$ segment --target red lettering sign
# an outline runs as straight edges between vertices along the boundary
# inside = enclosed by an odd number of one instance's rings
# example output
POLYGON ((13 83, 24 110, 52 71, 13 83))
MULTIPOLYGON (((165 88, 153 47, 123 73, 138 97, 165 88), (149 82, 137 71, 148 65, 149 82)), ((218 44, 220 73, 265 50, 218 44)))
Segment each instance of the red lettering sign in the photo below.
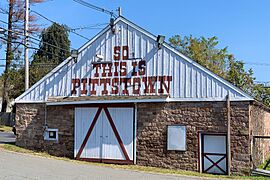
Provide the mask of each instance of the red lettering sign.
POLYGON ((114 49, 114 60, 120 60, 120 53, 121 47, 119 46, 115 46, 114 49))
MULTIPOLYGON (((79 78, 72 79, 72 86, 71 95, 88 95, 92 96, 99 95, 134 95, 157 94, 169 94, 172 80, 172 76, 151 76, 147 75, 147 61, 140 59, 129 60, 129 50, 128 46, 115 46, 113 49, 114 54, 113 55, 114 62, 110 63, 102 64, 93 64, 93 77, 78 79, 79 78), (97 93, 97 89, 99 90, 97 93)), ((91 71, 89 74, 92 75, 91 71)))

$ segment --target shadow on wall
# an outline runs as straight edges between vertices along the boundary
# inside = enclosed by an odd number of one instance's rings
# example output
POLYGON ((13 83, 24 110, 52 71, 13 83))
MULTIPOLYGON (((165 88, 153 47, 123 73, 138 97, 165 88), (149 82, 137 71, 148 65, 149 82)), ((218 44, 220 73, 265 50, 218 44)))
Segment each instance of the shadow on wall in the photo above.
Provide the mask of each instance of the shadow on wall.
POLYGON ((61 107, 57 106, 51 107, 47 107, 47 124, 49 128, 58 129, 58 141, 45 141, 43 136, 44 132, 45 116, 45 104, 39 103, 41 104, 16 104, 16 124, 17 134, 16 144, 18 146, 36 151, 46 152, 52 155, 63 157, 73 158, 74 140, 73 134, 74 130, 74 109, 69 107, 61 107))

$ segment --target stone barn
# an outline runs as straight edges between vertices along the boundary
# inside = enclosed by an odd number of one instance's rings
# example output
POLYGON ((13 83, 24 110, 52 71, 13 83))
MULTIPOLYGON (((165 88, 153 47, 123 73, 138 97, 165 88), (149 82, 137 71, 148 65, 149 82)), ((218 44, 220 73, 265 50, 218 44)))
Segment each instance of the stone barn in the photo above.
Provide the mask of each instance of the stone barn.
POLYGON ((29 89, 16 99, 16 126, 18 134, 16 144, 22 147, 40 151, 44 151, 57 156, 63 156, 86 161, 123 164, 133 164, 196 171, 217 174, 249 174, 250 170, 269 155, 269 144, 263 140, 254 143, 253 135, 260 136, 270 135, 269 123, 270 113, 269 109, 255 101, 252 97, 241 90, 180 53, 165 42, 163 36, 155 36, 142 28, 122 17, 119 17, 78 50, 78 58, 69 57, 29 89))

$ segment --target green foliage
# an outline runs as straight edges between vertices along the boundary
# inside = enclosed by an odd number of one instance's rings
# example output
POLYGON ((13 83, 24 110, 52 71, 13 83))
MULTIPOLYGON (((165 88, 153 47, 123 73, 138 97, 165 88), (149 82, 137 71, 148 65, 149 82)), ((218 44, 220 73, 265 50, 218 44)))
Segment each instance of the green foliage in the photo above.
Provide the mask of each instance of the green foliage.
MULTIPOLYGON (((30 66, 30 86, 34 84, 70 55, 70 42, 68 36, 67 30, 65 26, 54 23, 46 29, 42 31, 41 36, 41 42, 39 46, 39 49, 35 52, 33 60, 30 66)), ((8 73, 8 77, 9 87, 8 85, 9 98, 15 98, 24 92, 24 78, 25 72, 22 64, 12 63, 12 64, 8 73)))
POLYGON ((190 35, 191 36, 184 36, 182 39, 180 35, 176 35, 169 39, 170 44, 175 48, 185 55, 196 61, 196 62, 210 70, 216 74, 224 78, 225 78, 226 63, 229 57, 229 55, 227 52, 227 48, 219 49, 215 47, 218 45, 217 37, 206 38, 202 37, 198 38, 194 38, 190 35))
POLYGON ((25 72, 24 68, 23 68, 19 65, 17 65, 13 64, 8 73, 9 73, 9 78, 8 80, 9 84, 8 89, 9 93, 9 97, 10 99, 14 99, 20 95, 24 92, 25 83, 25 79, 24 78, 25 72))
POLYGON ((251 69, 250 68, 247 72, 244 68, 244 63, 241 61, 239 61, 235 60, 233 56, 230 56, 229 61, 228 69, 226 79, 233 84, 238 87, 239 87, 243 90, 249 94, 254 96, 255 98, 256 96, 256 94, 253 90, 255 85, 254 82, 255 78, 253 76, 253 70, 251 69))
POLYGON ((31 64, 30 69, 30 82, 32 86, 35 83, 49 72, 55 67, 59 64, 70 55, 70 42, 68 38, 68 33, 67 29, 64 25, 60 25, 54 22, 51 26, 41 32, 41 40, 39 48, 40 49, 34 54, 34 58, 31 64))
POLYGON ((259 84, 254 87, 254 91, 256 94, 255 98, 262 102, 266 105, 270 107, 270 87, 265 87, 261 84, 259 84))
POLYGON ((60 25, 54 22, 51 26, 41 32, 41 40, 39 49, 36 53, 34 57, 33 63, 38 62, 42 62, 46 61, 59 64, 60 63, 70 55, 70 42, 68 38, 68 30, 65 25, 60 25))
POLYGON ((256 99, 263 102, 266 105, 270 107, 270 88, 266 88, 261 84, 254 84, 255 77, 253 77, 253 73, 252 69, 245 70, 244 63, 245 62, 236 60, 232 54, 228 53, 227 47, 219 49, 217 46, 218 45, 218 41, 217 37, 206 38, 202 37, 198 38, 194 38, 190 35, 191 36, 184 36, 182 39, 180 35, 176 35, 169 39, 170 44, 179 51, 183 54, 189 57, 194 60, 201 65, 207 68, 211 71, 225 79, 254 97, 256 99))

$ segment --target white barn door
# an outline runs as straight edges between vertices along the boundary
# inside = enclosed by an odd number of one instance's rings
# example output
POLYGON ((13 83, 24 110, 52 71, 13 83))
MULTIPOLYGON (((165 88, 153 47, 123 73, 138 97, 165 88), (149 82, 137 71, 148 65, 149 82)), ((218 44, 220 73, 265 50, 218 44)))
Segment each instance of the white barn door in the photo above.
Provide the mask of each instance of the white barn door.
POLYGON ((101 162, 122 163, 129 164, 133 163, 134 147, 134 111, 133 107, 112 107, 98 106, 100 107, 79 108, 75 108, 75 137, 74 156, 76 159, 83 160, 101 162))
MULTIPOLYGON (((75 158, 85 138, 90 126, 93 122, 96 112, 97 114, 98 108, 76 108, 75 111, 75 143, 74 148, 75 146, 74 154, 75 158)), ((83 158, 98 158, 98 160, 101 156, 100 147, 101 143, 102 130, 101 132, 100 130, 102 126, 102 114, 100 114, 93 129, 88 141, 92 143, 86 143, 84 148, 81 153, 80 157, 83 158)))
POLYGON ((202 155, 202 168, 203 172, 207 173, 216 174, 226 174, 228 173, 227 166, 227 136, 223 134, 203 134, 201 135, 202 155))
POLYGON ((111 122, 106 115, 103 120, 103 128, 102 159, 110 159, 125 160, 127 155, 131 161, 132 159, 133 161, 133 134, 134 130, 133 125, 133 108, 108 108, 109 117, 113 122, 113 124, 109 123, 111 122), (121 141, 122 141, 123 147, 121 147, 121 143, 119 143, 117 137, 119 134, 121 141), (114 128, 117 130, 118 134, 118 135, 117 135, 113 129, 114 128), (124 147, 125 151, 123 153, 123 149, 124 147))

